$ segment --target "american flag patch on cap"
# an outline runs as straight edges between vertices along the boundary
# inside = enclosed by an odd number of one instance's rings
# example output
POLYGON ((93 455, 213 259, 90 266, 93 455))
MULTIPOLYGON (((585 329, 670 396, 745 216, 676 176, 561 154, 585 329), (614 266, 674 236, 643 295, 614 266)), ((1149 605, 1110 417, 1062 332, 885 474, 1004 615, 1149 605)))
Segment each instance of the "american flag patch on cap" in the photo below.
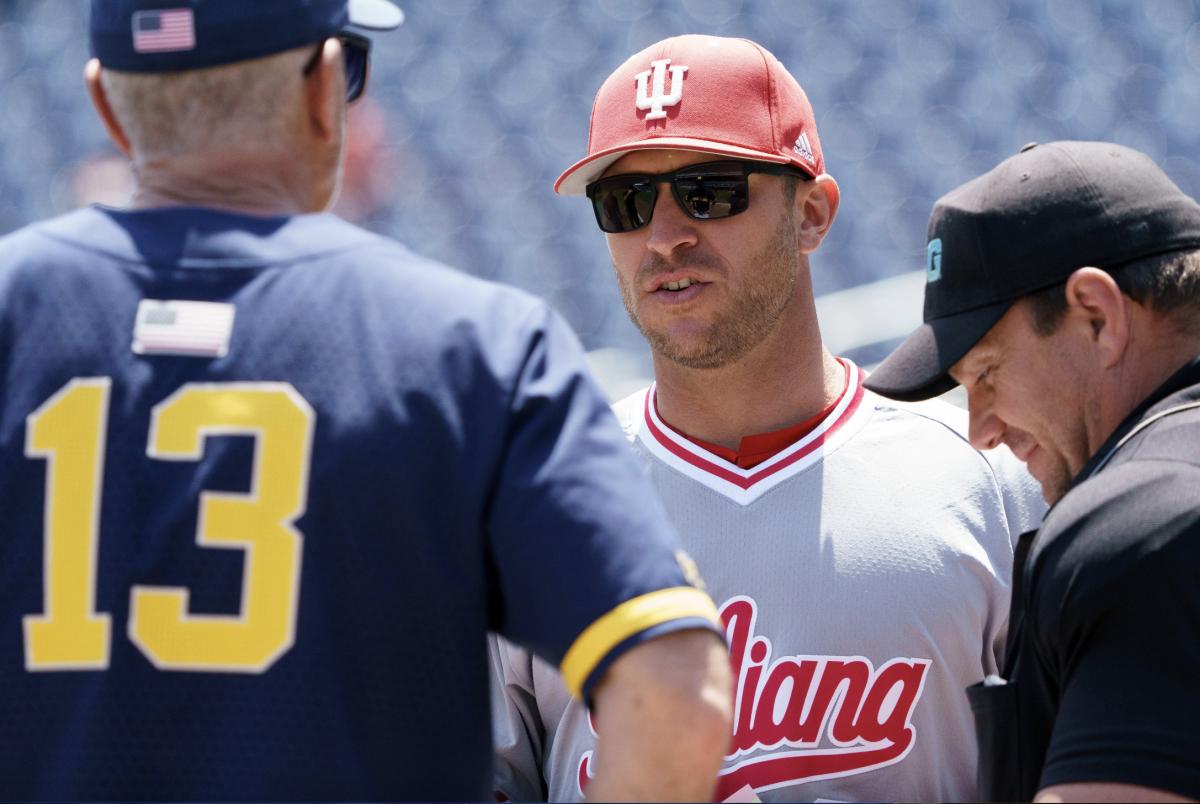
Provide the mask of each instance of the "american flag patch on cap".
POLYGON ((193 10, 189 8, 179 9, 147 10, 135 12, 132 18, 133 44, 136 53, 168 52, 177 52, 193 50, 196 46, 195 29, 193 10))
POLYGON ((134 327, 132 350, 135 354, 154 355, 171 355, 210 358, 224 357, 228 352, 236 308, 231 304, 206 302, 144 299, 139 304, 134 327))

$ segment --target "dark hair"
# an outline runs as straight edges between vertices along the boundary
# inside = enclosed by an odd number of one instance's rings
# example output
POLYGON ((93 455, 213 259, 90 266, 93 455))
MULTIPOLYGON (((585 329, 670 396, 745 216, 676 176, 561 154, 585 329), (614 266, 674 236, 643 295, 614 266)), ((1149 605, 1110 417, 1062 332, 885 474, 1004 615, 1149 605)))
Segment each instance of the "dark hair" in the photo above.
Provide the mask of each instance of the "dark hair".
MULTIPOLYGON (((1145 304, 1159 314, 1170 317, 1182 308, 1200 307, 1200 250, 1168 252, 1138 259, 1105 270, 1112 276, 1122 293, 1138 304, 1145 304)), ((1058 329, 1067 308, 1064 282, 1029 294, 1035 330, 1041 336, 1051 335, 1058 329)), ((1186 329, 1196 328, 1200 323, 1187 316, 1185 321, 1183 316, 1177 322, 1186 329)))

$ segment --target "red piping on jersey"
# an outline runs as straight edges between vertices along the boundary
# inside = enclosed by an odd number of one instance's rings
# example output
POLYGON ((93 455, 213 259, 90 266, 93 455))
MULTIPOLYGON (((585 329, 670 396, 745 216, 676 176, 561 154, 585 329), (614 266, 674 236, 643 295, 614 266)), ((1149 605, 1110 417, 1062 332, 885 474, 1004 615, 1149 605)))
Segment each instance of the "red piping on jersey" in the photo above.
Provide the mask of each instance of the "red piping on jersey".
POLYGON ((688 435, 664 420, 657 406, 656 393, 652 402, 659 421, 672 431, 708 452, 744 470, 749 470, 771 459, 819 428, 841 403, 847 391, 852 374, 849 364, 839 359, 839 364, 843 369, 843 386, 834 401, 815 415, 799 423, 772 432, 743 436, 737 449, 732 449, 688 435))
MULTIPOLYGON (((645 398, 644 413, 645 422, 652 436, 663 446, 675 455, 695 467, 746 490, 759 481, 788 467, 810 454, 825 443, 828 437, 850 419, 857 410, 864 394, 862 383, 862 372, 858 370, 853 388, 853 398, 837 420, 811 442, 793 454, 773 465, 747 477, 742 476, 692 453, 674 441, 655 424, 650 412, 654 390, 648 391, 645 398)), ((850 393, 852 388, 848 387, 845 393, 850 393)))

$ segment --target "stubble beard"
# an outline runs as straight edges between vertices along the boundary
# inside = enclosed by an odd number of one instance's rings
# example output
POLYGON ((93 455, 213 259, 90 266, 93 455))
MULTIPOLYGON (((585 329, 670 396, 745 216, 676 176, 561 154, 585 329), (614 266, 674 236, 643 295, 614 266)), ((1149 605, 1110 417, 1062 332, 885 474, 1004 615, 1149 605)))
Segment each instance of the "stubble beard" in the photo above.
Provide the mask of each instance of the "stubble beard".
MULTIPOLYGON (((1034 479, 1038 482, 1041 489, 1043 498, 1048 505, 1053 506, 1066 494, 1070 487, 1071 477, 1065 467, 1057 466, 1050 466, 1043 470, 1041 477, 1034 475, 1034 479)), ((1028 465, 1025 466, 1026 470, 1033 474, 1028 465)))
POLYGON ((1057 456, 1051 456, 1049 463, 1042 471, 1042 477, 1035 477, 1042 489, 1044 499, 1051 507, 1064 497, 1071 487, 1071 483, 1075 474, 1064 459, 1057 456))
MULTIPOLYGON (((637 317, 635 289, 616 272, 622 299, 630 319, 657 355, 684 367, 694 369, 717 369, 737 361, 761 343, 773 331, 793 298, 799 267, 799 256, 793 236, 794 225, 790 215, 784 214, 772 236, 760 251, 743 264, 742 269, 754 275, 746 277, 741 294, 733 297, 730 307, 712 318, 706 327, 706 336, 675 340, 665 332, 649 326, 637 317)), ((640 268, 634 285, 640 285, 645 279, 677 268, 658 254, 640 268)), ((705 255, 697 255, 687 264, 706 267, 715 273, 728 274, 728 269, 705 255)))

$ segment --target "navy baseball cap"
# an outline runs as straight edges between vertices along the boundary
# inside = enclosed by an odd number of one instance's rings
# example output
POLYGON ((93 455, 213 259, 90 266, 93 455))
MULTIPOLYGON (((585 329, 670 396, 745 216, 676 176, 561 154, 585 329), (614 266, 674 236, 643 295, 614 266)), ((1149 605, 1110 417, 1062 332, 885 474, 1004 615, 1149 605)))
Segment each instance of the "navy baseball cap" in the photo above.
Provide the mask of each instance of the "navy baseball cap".
POLYGON ((947 371, 973 348, 1021 297, 1066 281, 1077 268, 1088 266, 1110 269, 1140 258, 1174 251, 1200 248, 1200 204, 1181 191, 1146 154, 1113 143, 1060 141, 1041 145, 1032 143, 985 174, 948 193, 936 202, 929 223, 923 324, 871 373, 863 385, 884 396, 909 402, 926 399, 948 391, 957 384, 947 371))
POLYGON ((205 68, 267 56, 321 41, 351 26, 373 30, 389 30, 398 27, 404 20, 403 11, 388 0, 92 0, 90 30, 92 53, 106 69, 130 72, 167 72, 205 68))

